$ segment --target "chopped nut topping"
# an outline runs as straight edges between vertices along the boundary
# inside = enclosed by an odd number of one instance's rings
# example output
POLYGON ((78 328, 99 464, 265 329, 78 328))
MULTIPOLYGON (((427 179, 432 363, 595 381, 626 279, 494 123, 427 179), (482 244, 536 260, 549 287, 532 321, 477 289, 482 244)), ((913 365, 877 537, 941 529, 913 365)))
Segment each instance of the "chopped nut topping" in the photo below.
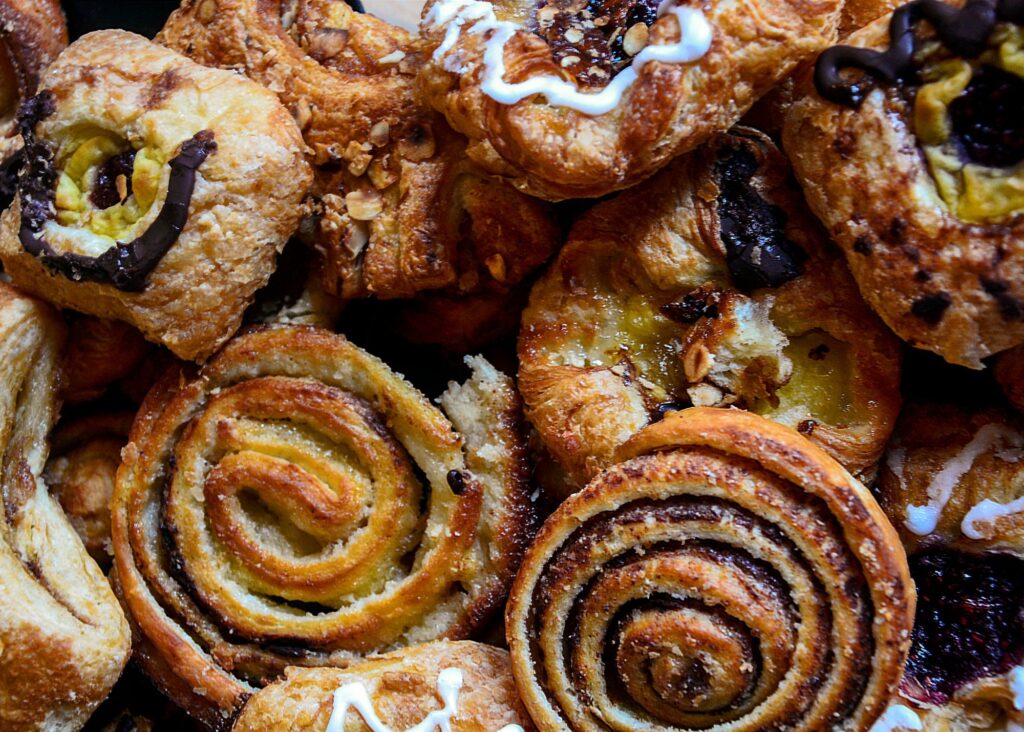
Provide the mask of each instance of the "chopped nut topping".
POLYGON ((394 64, 398 63, 404 59, 406 55, 402 50, 396 50, 395 51, 380 58, 378 62, 382 64, 394 64))
POLYGON ((319 61, 336 58, 348 45, 349 31, 335 28, 319 28, 312 31, 305 39, 306 50, 310 55, 319 61))
POLYGON ((561 66, 566 68, 574 65, 580 62, 580 57, 573 55, 562 57, 561 66))
POLYGON ((390 136, 390 127, 389 123, 385 121, 381 121, 374 125, 369 134, 369 142, 376 147, 382 147, 388 143, 390 136))
POLYGON ((373 190, 352 191, 345 196, 347 212, 351 218, 362 221, 370 221, 379 216, 383 209, 383 202, 380 194, 373 190))
POLYGON ((386 160, 374 160, 369 168, 368 175, 371 182, 378 190, 382 190, 390 186, 398 180, 399 174, 389 168, 386 160))
POLYGON ((649 36, 649 27, 643 23, 636 23, 627 31, 623 39, 623 49, 628 55, 633 56, 637 55, 647 45, 649 36))
POLYGON ((216 0, 204 0, 197 9, 197 16, 201 23, 208 23, 213 20, 216 12, 217 6, 216 0))
POLYGON ((294 114, 295 119, 298 126, 303 131, 307 129, 311 121, 312 115, 312 108, 308 100, 304 98, 300 98, 296 104, 296 108, 294 114))
POLYGON ((583 32, 576 28, 571 28, 565 32, 565 39, 571 43, 577 43, 583 40, 584 36, 583 32))

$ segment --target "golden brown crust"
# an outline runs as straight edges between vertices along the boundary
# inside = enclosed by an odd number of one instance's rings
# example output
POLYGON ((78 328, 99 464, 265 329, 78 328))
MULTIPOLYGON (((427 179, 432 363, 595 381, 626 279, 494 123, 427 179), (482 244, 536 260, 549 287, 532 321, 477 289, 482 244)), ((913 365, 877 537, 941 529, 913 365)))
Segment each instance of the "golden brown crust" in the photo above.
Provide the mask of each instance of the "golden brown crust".
POLYGON ((42 72, 59 54, 68 43, 67 29, 59 0, 3 0, 0 4, 0 161, 6 161, 21 145, 17 132, 15 116, 18 106, 36 92, 42 72))
POLYGON ((905 4, 905 0, 846 0, 843 6, 839 29, 839 38, 845 38, 852 33, 863 28, 879 18, 890 13, 900 6, 905 4))
POLYGON ((277 93, 302 127, 316 171, 314 214, 302 233, 327 255, 325 276, 328 289, 347 298, 374 295, 381 298, 413 297, 418 291, 443 289, 455 294, 483 292, 504 293, 550 256, 560 235, 547 207, 500 182, 487 180, 465 158, 465 141, 418 99, 414 76, 423 61, 411 34, 372 16, 353 12, 342 0, 303 0, 286 4, 273 0, 190 0, 173 14, 157 39, 204 64, 238 69, 277 93))
MULTIPOLYGON (((746 0, 707 3, 702 7, 713 29, 712 49, 694 64, 649 63, 639 72, 639 79, 612 112, 594 117, 563 107, 556 107, 539 98, 527 98, 514 105, 502 105, 481 91, 483 43, 479 34, 463 33, 450 54, 465 70, 461 75, 445 70, 445 59, 428 61, 419 78, 426 98, 470 139, 469 156, 488 171, 508 178, 520 189, 551 200, 597 196, 634 185, 666 164, 672 157, 695 148, 715 133, 727 129, 765 92, 795 68, 796 64, 833 41, 840 3, 827 1, 746 0)), ((542 74, 572 79, 554 57, 546 39, 524 29, 516 34, 505 48, 506 81, 514 83, 542 74)), ((529 0, 498 3, 498 19, 527 18, 532 24, 540 4, 529 0)), ((669 16, 650 27, 651 43, 674 43, 678 38, 678 24, 669 16)), ((446 30, 425 22, 422 28, 426 50, 432 53, 443 41, 446 30)))
POLYGON ((125 412, 96 412, 58 425, 51 440, 51 451, 44 475, 52 495, 56 498, 93 559, 104 569, 109 569, 112 556, 110 529, 110 503, 122 449, 126 443, 134 414, 125 412))
POLYGON ((137 293, 97 281, 74 281, 64 274, 54 274, 19 241, 23 200, 5 213, 0 234, 0 255, 14 282, 63 307, 131 323, 152 340, 165 345, 184 359, 206 358, 236 330, 254 293, 270 276, 277 253, 297 227, 310 177, 299 130, 275 96, 242 76, 204 67, 140 37, 123 31, 101 31, 84 37, 68 48, 44 75, 40 88, 52 94, 56 109, 35 126, 35 136, 42 145, 57 146, 55 166, 60 173, 55 219, 46 223, 41 236, 58 252, 98 253, 110 249, 116 240, 133 240, 154 222, 166 197, 171 167, 168 163, 195 134, 211 130, 216 147, 199 166, 184 228, 137 293), (132 192, 117 205, 103 210, 89 207, 96 191, 87 174, 77 180, 87 189, 75 189, 74 161, 96 147, 96 139, 115 148, 136 149, 132 192), (100 230, 97 220, 137 209, 141 218, 100 230), (149 162, 151 192, 145 207, 138 183, 144 154, 149 162))
MULTIPOLYGON (((707 148, 678 161, 650 181, 590 210, 576 225, 558 259, 533 290, 519 339, 520 383, 529 418, 551 453, 580 485, 611 463, 615 448, 667 409, 689 404, 739 404, 806 432, 852 472, 869 471, 878 459, 899 411, 899 344, 865 306, 843 266, 787 181, 788 170, 779 152, 761 134, 738 127, 733 133, 717 137, 707 148), (777 231, 807 256, 798 275, 778 287, 740 288, 738 282, 751 274, 735 265, 724 236, 726 217, 780 217, 784 222, 777 231), (745 191, 730 188, 720 164, 749 163, 754 169, 745 191), (734 209, 742 199, 753 208, 734 209)), ((764 261, 780 253, 763 250, 764 261)), ((762 256, 751 250, 748 263, 762 256)))
POLYGON ((347 665, 366 655, 439 638, 464 638, 500 606, 532 529, 518 402, 512 383, 482 359, 470 359, 474 375, 463 385, 452 384, 440 401, 444 413, 381 362, 337 335, 311 328, 282 325, 238 336, 193 379, 174 373, 152 390, 135 421, 113 499, 113 537, 118 589, 137 631, 136 652, 142 667, 165 692, 208 725, 222 728, 251 692, 279 676, 287 665, 347 665))
MULTIPOLYGON (((805 79, 801 98, 791 106, 785 124, 784 145, 811 207, 845 252, 851 271, 868 303, 899 336, 914 346, 936 352, 951 363, 981 369, 981 359, 1024 341, 1024 249, 1024 217, 1018 212, 991 222, 965 220, 946 200, 921 147, 927 147, 915 124, 915 105, 897 89, 880 87, 867 95, 861 107, 854 109, 822 99, 805 79)), ((847 42, 858 47, 885 49, 889 44, 888 15, 854 34, 847 42)))
POLYGON ((970 510, 986 499, 1005 505, 1024 497, 1024 424, 1018 416, 1007 410, 996 408, 968 410, 953 405, 910 403, 903 411, 879 474, 878 493, 881 503, 910 554, 937 543, 971 552, 1002 551, 1024 557, 1024 510, 1010 513, 993 521, 966 522, 970 510), (925 531, 934 522, 918 519, 918 534, 908 526, 909 508, 914 507, 936 507, 937 515, 933 531, 925 531), (966 527, 978 535, 975 539, 964 533, 966 527))
POLYGON ((140 332, 126 323, 89 316, 72 317, 64 369, 66 377, 62 386, 62 397, 65 403, 77 404, 97 399, 115 383, 135 373, 150 349, 140 332))
POLYGON ((619 462, 569 499, 545 522, 516 579, 507 612, 507 629, 517 686, 532 717, 541 729, 602 730, 636 728, 700 729, 727 723, 730 729, 868 730, 895 694, 909 646, 915 599, 903 546, 870 493, 827 454, 793 430, 739 410, 696 408, 670 414, 665 420, 642 431, 619 451, 619 462))
MULTIPOLYGON (((259 692, 248 702, 233 727, 233 732, 292 731, 324 732, 331 717, 334 691, 348 684, 363 684, 379 718, 388 728, 396 730, 410 729, 424 720, 428 713, 444 707, 436 689, 438 675, 443 669, 456 668, 463 672, 463 683, 457 697, 457 712, 450 720, 451 732, 496 732, 508 724, 517 724, 528 730, 534 729, 516 693, 507 651, 468 641, 457 642, 439 641, 401 650, 365 661, 345 669, 315 669, 289 668, 284 678, 259 692)), ((365 730, 360 715, 353 708, 345 719, 344 730, 365 730)))
POLYGON ((128 627, 106 580, 40 478, 47 457, 46 436, 56 419, 60 358, 65 332, 58 314, 45 305, 24 296, 0 282, 0 495, 0 575, 3 579, 0 608, 0 728, 13 731, 79 729, 112 688, 129 656, 128 627))

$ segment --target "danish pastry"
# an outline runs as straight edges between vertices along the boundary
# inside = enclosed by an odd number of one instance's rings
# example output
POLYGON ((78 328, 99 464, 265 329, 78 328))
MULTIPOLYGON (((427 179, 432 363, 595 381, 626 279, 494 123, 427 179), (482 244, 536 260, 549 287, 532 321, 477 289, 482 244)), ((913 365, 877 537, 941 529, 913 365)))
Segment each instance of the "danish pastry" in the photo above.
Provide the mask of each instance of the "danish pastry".
POLYGON ((40 478, 47 458, 46 438, 56 419, 61 351, 66 333, 57 312, 0 282, 0 518, 3 524, 0 533, 0 650, 0 729, 11 732, 80 728, 113 687, 129 656, 129 628, 106 580, 40 478))
POLYGON ((516 693, 507 652, 494 647, 468 641, 438 641, 401 650, 342 669, 313 669, 289 668, 284 678, 259 692, 248 702, 233 727, 233 732, 308 732, 341 731, 349 728, 345 721, 360 719, 377 731, 419 729, 416 725, 433 721, 434 727, 455 732, 498 732, 511 724, 526 730, 534 729, 516 693))
POLYGON ((70 320, 70 335, 65 358, 65 378, 62 385, 61 397, 67 404, 78 404, 98 399, 115 383, 134 373, 148 353, 148 345, 139 331, 123 322, 87 316, 72 316, 70 320))
POLYGON ((789 729, 809 732, 830 729, 866 732, 885 709, 900 683, 914 611, 914 593, 902 545, 871 494, 822 450, 795 431, 738 409, 695 408, 672 414, 633 437, 617 454, 620 461, 560 506, 545 523, 527 553, 514 584, 507 613, 507 630, 517 687, 530 714, 541 729, 606 730, 789 729))
POLYGON ((301 125, 316 171, 314 216, 303 227, 303 235, 325 253, 327 289, 344 297, 410 298, 420 291, 444 289, 452 294, 504 293, 552 255, 560 233, 545 205, 520 194, 503 182, 486 179, 465 157, 465 141, 417 97, 415 75, 422 62, 413 34, 372 16, 355 12, 342 0, 298 0, 288 3, 257 0, 188 0, 169 20, 157 39, 204 64, 238 69, 277 93, 301 125))
POLYGON ((833 255, 815 222, 790 184, 784 159, 764 134, 737 127, 637 187, 595 207, 575 224, 565 248, 532 292, 519 338, 520 386, 530 419, 550 452, 580 486, 609 464, 618 446, 665 411, 688 406, 743 406, 805 433, 854 473, 870 471, 880 456, 899 409, 899 345, 862 302, 839 257, 833 255))
POLYGON ((1020 417, 998 408, 966 409, 946 404, 910 404, 902 415, 878 483, 882 504, 912 555, 909 563, 918 588, 919 601, 908 665, 902 688, 905 704, 915 708, 924 729, 933 732, 981 730, 1011 730, 1024 724, 1024 619, 1020 612, 1024 588, 1024 435, 1020 417))
POLYGON ((490 172, 508 178, 520 189, 549 200, 598 196, 633 185, 656 171, 675 156, 695 148, 714 134, 730 127, 763 94, 801 62, 834 40, 840 1, 748 0, 706 3, 700 8, 671 0, 602 0, 598 2, 515 0, 495 3, 476 0, 434 0, 426 10, 420 29, 430 56, 419 77, 425 96, 469 141, 468 156, 490 172))
POLYGON ((133 418, 130 412, 96 412, 58 425, 51 438, 51 454, 44 473, 45 482, 61 506, 89 553, 101 568, 109 569, 112 557, 110 522, 110 503, 122 449, 126 443, 133 418))
POLYGON ((135 422, 114 492, 112 525, 117 589, 137 630, 136 659, 164 692, 211 728, 224 729, 250 693, 281 675, 286 666, 348 665, 366 655, 439 638, 464 638, 500 607, 533 527, 518 402, 512 382, 480 358, 470 360, 474 375, 463 385, 452 384, 439 401, 444 413, 381 362, 337 335, 309 327, 278 325, 234 338, 195 378, 172 373, 149 394, 135 422))
POLYGON ((0 194, 13 194, 13 187, 8 191, 2 189, 13 185, 13 177, 9 175, 17 167, 11 159, 21 147, 15 115, 19 105, 35 94, 42 71, 54 60, 68 43, 67 29, 59 0, 3 0, 0 4, 0 194))
POLYGON ((934 0, 915 0, 853 35, 848 46, 837 46, 820 55, 814 77, 815 87, 789 108, 783 142, 812 208, 842 248, 864 297, 898 335, 912 345, 936 352, 952 363, 980 369, 984 357, 1024 342, 1024 131, 1016 101, 1024 87, 1024 14, 1013 0, 970 0, 961 8, 934 0))
POLYGON ((5 213, 0 228, 0 256, 9 275, 19 285, 63 307, 128 322, 184 359, 200 359, 209 355, 236 330, 255 291, 268 280, 278 252, 297 227, 310 177, 299 130, 275 96, 251 81, 225 71, 205 68, 138 36, 122 31, 101 31, 82 38, 67 49, 43 76, 40 93, 20 108, 19 119, 28 158, 19 178, 17 203, 5 213))

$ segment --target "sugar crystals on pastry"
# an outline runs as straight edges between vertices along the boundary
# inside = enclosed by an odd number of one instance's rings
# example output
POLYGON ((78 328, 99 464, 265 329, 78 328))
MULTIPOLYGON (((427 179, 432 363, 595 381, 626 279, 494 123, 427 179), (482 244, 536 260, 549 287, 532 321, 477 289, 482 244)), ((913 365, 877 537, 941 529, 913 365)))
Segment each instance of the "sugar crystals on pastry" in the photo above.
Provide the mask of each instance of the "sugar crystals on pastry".
POLYGON ((103 573, 89 555, 55 499, 50 495, 42 475, 47 456, 47 436, 57 417, 61 356, 66 331, 58 313, 45 304, 27 297, 5 283, 0 285, 0 527, 0 730, 16 732, 80 729, 91 713, 109 693, 127 662, 130 649, 130 629, 103 573))
POLYGON ((487 170, 512 180, 521 189, 552 200, 597 196, 635 184, 665 165, 672 157, 697 147, 713 134, 728 128, 763 94, 803 60, 834 40, 839 1, 791 2, 784 0, 750 0, 704 3, 700 7, 672 0, 535 1, 485 2, 470 0, 435 0, 428 4, 420 30, 430 57, 419 78, 426 97, 470 141, 469 156, 487 170))
POLYGON ((343 0, 298 0, 286 3, 257 0, 190 0, 172 15, 157 39, 203 64, 239 69, 276 93, 301 125, 316 173, 313 210, 302 235, 324 254, 326 289, 343 297, 411 298, 421 291, 443 291, 447 296, 504 295, 552 254, 561 236, 546 205, 519 193, 504 181, 488 179, 465 157, 466 139, 452 131, 443 118, 419 100, 414 77, 423 60, 414 35, 368 14, 357 13, 343 0))
POLYGON ((561 254, 533 290, 519 339, 520 383, 528 415, 548 450, 580 486, 607 465, 617 446, 666 411, 689 405, 745 407, 804 432, 853 472, 870 471, 878 459, 894 423, 899 404, 899 345, 861 300, 851 279, 789 181, 785 160, 764 134, 736 127, 634 189, 597 206, 576 223, 561 254))
POLYGON ((284 678, 257 693, 246 705, 233 727, 233 732, 261 732, 268 729, 278 732, 342 732, 358 719, 376 732, 410 730, 433 721, 433 727, 456 732, 498 732, 514 725, 520 730, 534 729, 517 695, 507 651, 472 641, 438 641, 392 652, 343 669, 331 668, 311 669, 289 668, 284 678))
POLYGON ((21 107, 18 120, 26 145, 26 161, 19 178, 17 203, 2 217, 0 253, 6 271, 17 284, 61 306, 104 317, 125 320, 184 359, 206 358, 236 330, 254 292, 268 280, 278 252, 298 226, 310 177, 301 136, 289 113, 269 91, 237 74, 206 68, 127 31, 103 31, 90 34, 69 47, 43 76, 40 93, 21 107))
POLYGON ((818 59, 813 88, 790 108, 785 127, 785 147, 810 204, 843 249, 864 297, 898 335, 914 346, 936 352, 952 363, 980 369, 982 358, 1024 342, 1024 124, 1018 103, 1024 88, 1024 14, 1012 0, 971 0, 961 8, 934 0, 916 0, 851 36, 850 45, 831 48, 818 59))
POLYGON ((902 414, 880 475, 878 490, 882 504, 911 555, 910 568, 917 585, 919 601, 908 665, 901 689, 904 705, 914 708, 927 732, 1013 729, 1024 724, 1024 620, 1020 606, 1024 595, 1024 423, 1018 415, 998 407, 971 408, 935 403, 911 403, 902 414))
POLYGON ((473 375, 463 384, 451 384, 436 406, 378 359, 336 334, 304 326, 273 326, 238 335, 196 375, 172 373, 150 392, 135 422, 114 493, 112 527, 118 592, 137 631, 136 660, 160 688, 204 724, 222 730, 250 694, 282 674, 286 666, 348 665, 368 655, 441 638, 466 638, 500 608, 533 528, 518 398, 512 382, 480 357, 469 360, 473 375))

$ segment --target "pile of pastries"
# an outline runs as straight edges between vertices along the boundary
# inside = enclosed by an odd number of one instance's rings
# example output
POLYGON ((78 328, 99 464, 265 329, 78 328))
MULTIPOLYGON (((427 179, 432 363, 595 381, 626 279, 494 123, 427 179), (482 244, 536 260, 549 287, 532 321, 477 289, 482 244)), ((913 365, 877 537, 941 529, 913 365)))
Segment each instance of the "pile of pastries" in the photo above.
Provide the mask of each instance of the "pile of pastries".
POLYGON ((102 30, 69 41, 57 0, 0 0, 0 80, 0 262, 0 730, 254 730, 503 732, 1024 730, 1024 2, 1004 0, 427 0, 417 32, 393 26, 345 0, 185 0, 152 40, 127 30, 102 30))

